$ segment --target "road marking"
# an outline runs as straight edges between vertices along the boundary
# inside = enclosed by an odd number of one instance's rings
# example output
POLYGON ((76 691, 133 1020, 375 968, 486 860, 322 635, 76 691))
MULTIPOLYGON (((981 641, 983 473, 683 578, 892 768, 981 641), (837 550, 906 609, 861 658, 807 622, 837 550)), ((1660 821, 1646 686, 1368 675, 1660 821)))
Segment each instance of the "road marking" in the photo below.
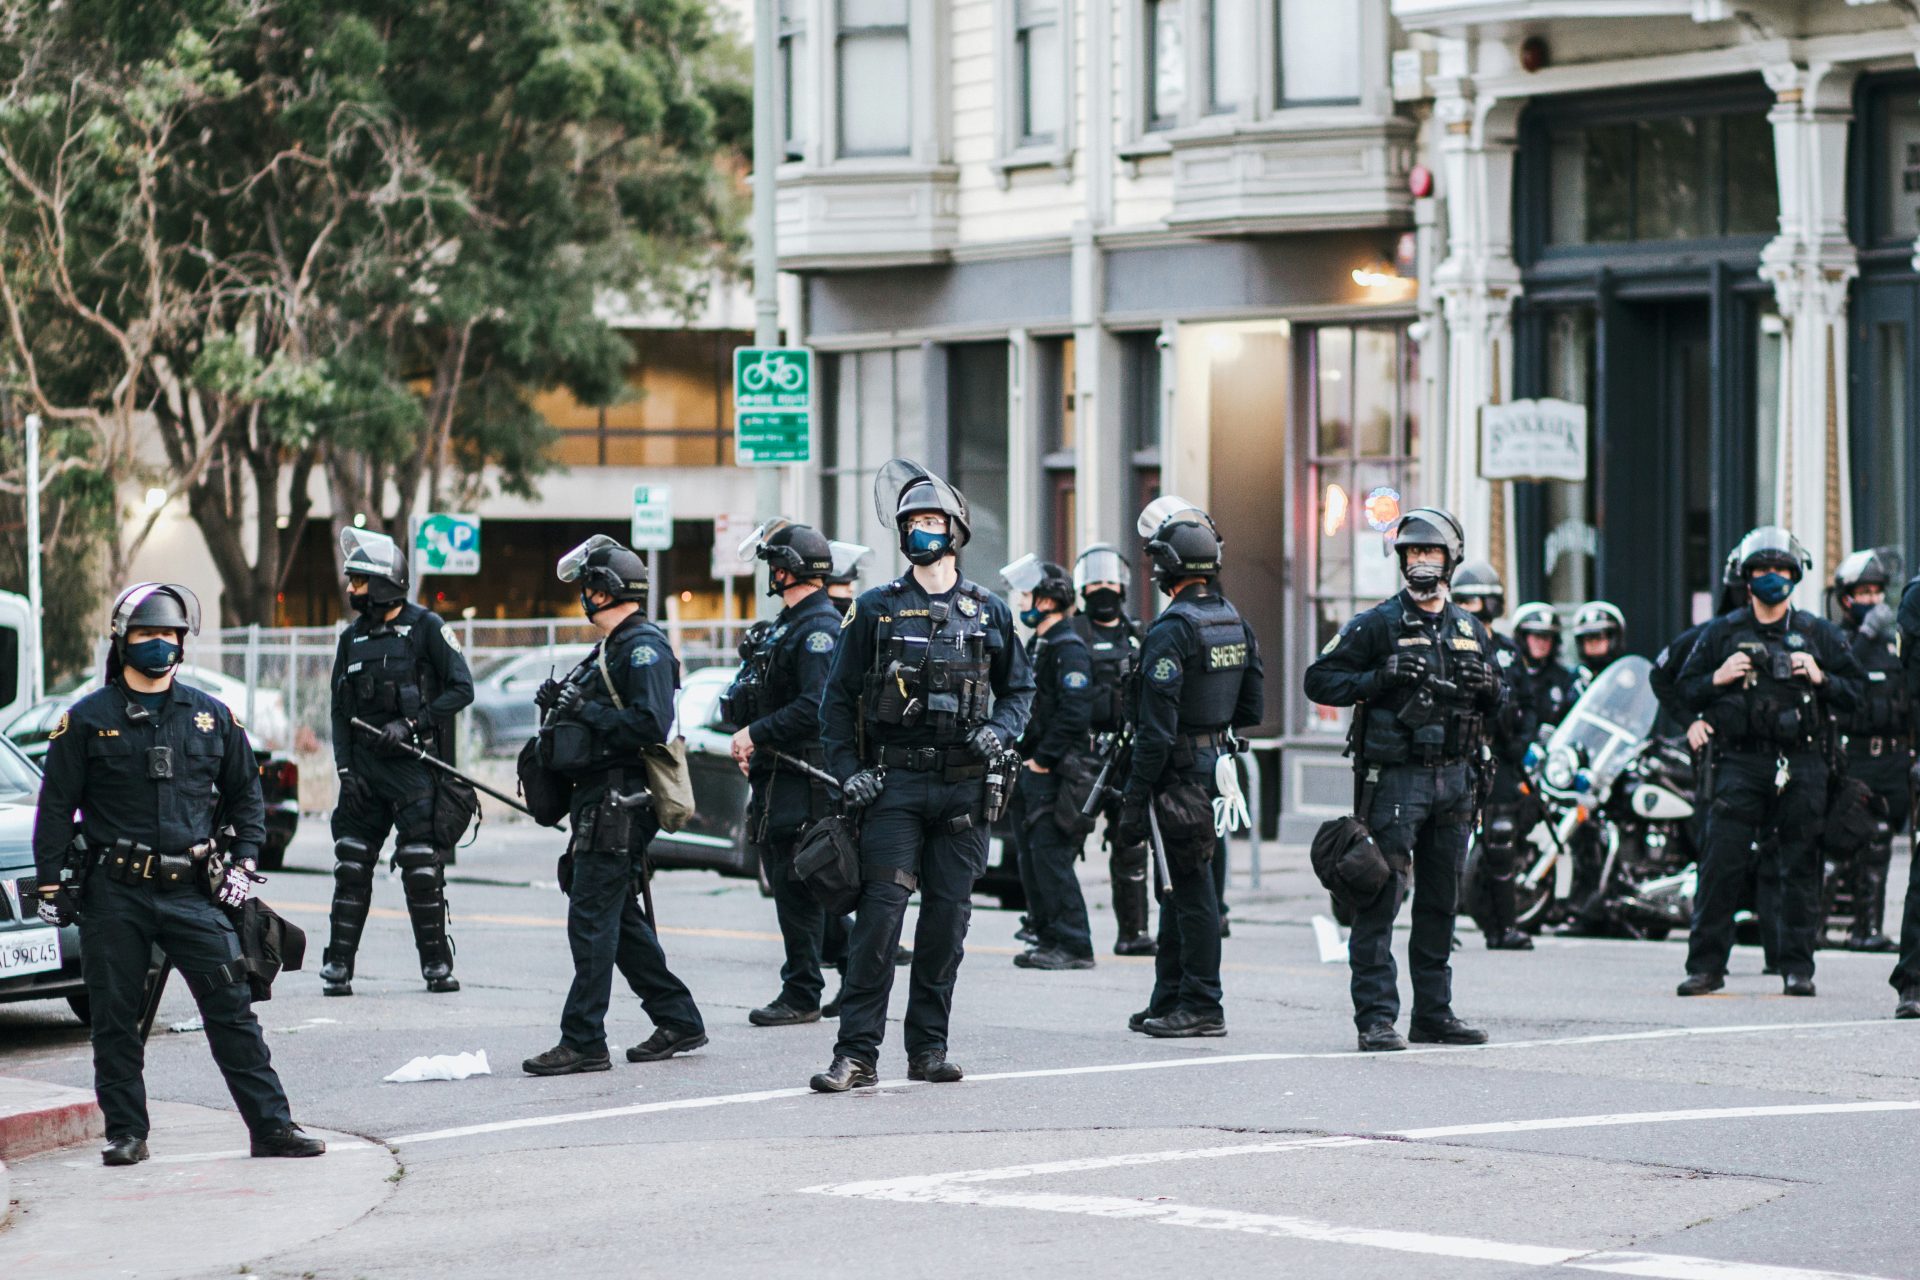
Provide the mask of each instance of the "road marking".
POLYGON ((1321 963, 1346 963, 1349 959, 1346 939, 1342 938, 1339 928, 1335 921, 1325 915, 1315 915, 1310 919, 1321 963))
MULTIPOLYGON (((1306 1060, 1361 1061, 1384 1063, 1433 1055, 1452 1055, 1721 1035, 1754 1034, 1897 1025, 1886 1018, 1848 1021, 1677 1028, 1465 1046, 1437 1046, 1414 1048, 1395 1055, 1361 1055, 1351 1051, 1300 1053, 1247 1053, 971 1074, 966 1082, 976 1083, 1306 1060)), ((673 1100, 484 1123, 402 1135, 385 1140, 391 1145, 433 1142, 498 1132, 540 1128, 662 1112, 754 1103, 810 1096, 813 1091, 805 1086, 673 1100)), ((889 1079, 874 1087, 882 1089, 918 1088, 925 1082, 889 1079)))
POLYGON ((1399 1131, 1389 1135, 1405 1139, 1422 1140, 1495 1134, 1710 1120, 1838 1114, 1920 1111, 1920 1101, 1870 1101, 1853 1103, 1823 1103, 1679 1110, 1660 1112, 1623 1113, 1447 1126, 1399 1131))

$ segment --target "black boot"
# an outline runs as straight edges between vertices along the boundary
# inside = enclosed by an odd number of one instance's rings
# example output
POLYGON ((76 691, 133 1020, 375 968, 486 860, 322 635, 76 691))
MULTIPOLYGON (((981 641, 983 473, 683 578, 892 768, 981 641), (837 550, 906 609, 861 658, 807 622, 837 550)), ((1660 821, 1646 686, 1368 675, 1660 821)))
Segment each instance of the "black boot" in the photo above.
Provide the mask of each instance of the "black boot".
POLYGON ((960 1082, 964 1074, 960 1066, 948 1060, 943 1050, 933 1050, 915 1057, 909 1062, 908 1079, 938 1083, 960 1082))
POLYGON ((1114 954, 1124 956, 1157 956, 1157 939, 1144 933, 1121 934, 1114 946, 1114 954))
POLYGON ((291 1158, 315 1157, 325 1153, 326 1147, 324 1140, 308 1136, 296 1123, 259 1131, 251 1136, 250 1153, 253 1157, 291 1158))
POLYGON ((459 981, 453 977, 450 963, 435 962, 431 964, 422 963, 422 976, 430 993, 449 993, 458 992, 461 988, 459 981))
POLYGON ((1534 945, 1531 935, 1517 927, 1516 889, 1513 874, 1508 874, 1489 879, 1489 918, 1486 922, 1485 936, 1488 949, 1501 950, 1532 950, 1534 945))
POLYGON ((1900 989, 1895 1014, 1896 1019, 1920 1019, 1920 985, 1913 985, 1900 989))
POLYGON ((704 1031, 684 1028, 678 1029, 658 1027, 645 1041, 626 1050, 627 1061, 635 1063, 661 1061, 681 1053, 690 1052, 706 1045, 709 1041, 704 1031))
POLYGON ((604 1049, 593 1055, 562 1044, 523 1061, 523 1070, 530 1075, 547 1076, 606 1071, 611 1069, 610 1057, 604 1049))
POLYGON ((352 992, 351 980, 354 972, 354 957, 351 951, 344 951, 335 946, 328 946, 325 955, 325 960, 318 973, 323 983, 323 994, 327 996, 350 996, 352 992))
POLYGON ((1676 995, 1684 997, 1701 996, 1720 990, 1725 986, 1724 975, 1715 973, 1698 973, 1689 975, 1676 989, 1676 995))
POLYGON ((782 998, 777 998, 767 1005, 751 1010, 748 1015, 749 1022, 756 1027, 770 1027, 796 1025, 818 1021, 822 1015, 819 1009, 802 1009, 791 1006, 782 998))
POLYGON ((1469 1026, 1456 1017, 1449 1015, 1442 1018, 1421 1021, 1417 1020, 1411 1023, 1407 1039, 1414 1043, 1461 1045, 1475 1045, 1487 1043, 1488 1034, 1483 1030, 1469 1026))
POLYGON ((1227 1035, 1223 1017, 1216 1014, 1203 1014, 1190 1009, 1178 1008, 1166 1016, 1145 1019, 1141 1028, 1148 1035, 1157 1038, 1219 1037, 1227 1035))
POLYGON ((150 1158, 145 1139, 136 1137, 124 1137, 110 1140, 101 1152, 102 1164, 111 1167, 125 1167, 142 1162, 150 1158))
POLYGON ((873 1065, 852 1057, 837 1055, 833 1059, 828 1069, 811 1077, 809 1086, 816 1092, 843 1092, 853 1089, 878 1085, 877 1072, 873 1065))
POLYGON ((1888 866, 1884 863, 1869 863, 1862 861, 1856 868, 1854 880, 1854 915, 1846 947, 1851 950, 1873 952, 1890 952, 1896 949, 1896 943, 1883 932, 1884 909, 1888 866))
POLYGON ((820 1012, 822 1018, 831 1019, 838 1018, 844 993, 844 975, 837 986, 835 993, 831 999, 822 1004, 820 1012))

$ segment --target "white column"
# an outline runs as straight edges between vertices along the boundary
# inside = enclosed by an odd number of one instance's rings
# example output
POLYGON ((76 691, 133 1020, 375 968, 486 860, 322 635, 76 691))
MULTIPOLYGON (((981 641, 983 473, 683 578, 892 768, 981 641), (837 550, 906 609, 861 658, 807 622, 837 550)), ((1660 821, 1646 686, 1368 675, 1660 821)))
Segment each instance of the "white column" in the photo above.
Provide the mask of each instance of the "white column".
POLYGON ((1510 399, 1513 373, 1512 306, 1521 291, 1520 273, 1512 255, 1512 184, 1519 102, 1480 99, 1464 75, 1437 79, 1442 191, 1446 204, 1446 257, 1433 273, 1433 284, 1446 325, 1445 411, 1423 461, 1428 470, 1417 501, 1437 502, 1462 521, 1469 558, 1487 558, 1504 578, 1512 574, 1508 485, 1492 486, 1478 477, 1479 409, 1510 399))
POLYGON ((1848 288, 1859 267, 1846 227, 1847 154, 1854 70, 1825 64, 1780 64, 1765 71, 1777 100, 1769 115, 1774 133, 1780 208, 1780 234, 1763 249, 1761 275, 1772 284, 1785 328, 1778 463, 1774 508, 1780 521, 1795 533, 1813 556, 1814 572, 1800 593, 1809 608, 1852 543, 1847 425, 1848 288))

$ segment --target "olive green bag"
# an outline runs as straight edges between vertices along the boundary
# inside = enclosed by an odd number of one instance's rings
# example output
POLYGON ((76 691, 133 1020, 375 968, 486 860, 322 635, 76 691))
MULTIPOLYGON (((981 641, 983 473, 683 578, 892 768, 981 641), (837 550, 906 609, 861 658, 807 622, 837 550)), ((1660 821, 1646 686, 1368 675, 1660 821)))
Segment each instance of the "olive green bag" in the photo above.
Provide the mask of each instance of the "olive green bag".
MULTIPOLYGON (((669 743, 651 744, 642 749, 642 758, 655 815, 662 831, 673 833, 682 830, 695 814, 695 798, 686 759, 686 744, 683 736, 675 736, 669 743)), ((611 680, 603 645, 596 657, 598 669, 609 695, 617 709, 624 709, 624 702, 611 680)))

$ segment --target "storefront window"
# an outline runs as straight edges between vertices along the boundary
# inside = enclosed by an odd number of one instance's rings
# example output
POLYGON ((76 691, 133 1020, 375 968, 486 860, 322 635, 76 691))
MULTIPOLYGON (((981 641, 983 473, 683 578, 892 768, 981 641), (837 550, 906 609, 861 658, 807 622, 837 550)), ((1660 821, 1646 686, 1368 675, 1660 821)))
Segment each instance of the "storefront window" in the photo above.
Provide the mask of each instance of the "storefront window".
POLYGON ((788 159, 802 158, 807 140, 807 115, 811 107, 811 98, 805 18, 801 0, 780 0, 779 9, 777 71, 779 82, 778 101, 785 154, 788 159))
POLYGON ((1756 431, 1753 453, 1755 525, 1768 524, 1777 521, 1776 501, 1783 388, 1782 377, 1785 337, 1784 323, 1776 311, 1770 308, 1759 315, 1755 367, 1754 403, 1756 431))
POLYGON ((1617 123, 1566 126, 1554 129, 1550 139, 1549 242, 1560 245, 1706 239, 1715 237, 1772 234, 1778 230, 1778 195, 1771 126, 1763 112, 1738 114, 1667 116, 1617 123))
POLYGON ((1077 442, 1075 341, 1069 337, 1042 341, 1035 345, 1034 385, 1040 401, 1041 464, 1044 474, 1042 543, 1049 558, 1070 565, 1077 521, 1077 442))
POLYGON ((1360 91, 1360 3, 1328 3, 1324 0, 1278 0, 1276 30, 1279 46, 1279 75, 1277 79, 1277 105, 1284 107, 1313 103, 1357 102, 1360 91))
MULTIPOLYGON (((1573 606, 1592 597, 1598 535, 1593 519, 1589 484, 1582 482, 1545 481, 1545 543, 1540 552, 1550 600, 1559 606, 1573 606)), ((1552 311, 1546 325, 1546 394, 1551 397, 1592 407, 1594 386, 1594 315, 1587 309, 1552 311)))
POLYGON ((989 574, 1010 560, 1007 528, 1009 429, 1008 400, 1009 347, 1005 341, 956 344, 949 348, 948 415, 950 430, 951 481, 967 498, 972 536, 962 556, 974 576, 989 574))

